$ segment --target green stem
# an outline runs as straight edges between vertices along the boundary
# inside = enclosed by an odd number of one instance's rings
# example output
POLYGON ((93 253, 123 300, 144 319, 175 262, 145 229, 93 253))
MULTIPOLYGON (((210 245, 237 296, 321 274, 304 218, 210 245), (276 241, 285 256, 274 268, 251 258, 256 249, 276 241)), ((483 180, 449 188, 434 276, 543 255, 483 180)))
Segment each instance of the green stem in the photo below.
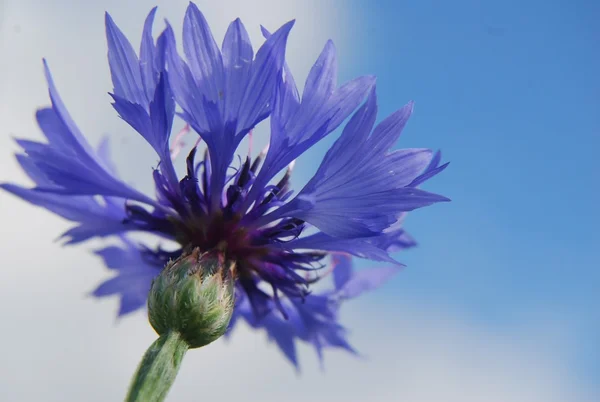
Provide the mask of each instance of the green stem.
POLYGON ((147 350, 136 372, 131 384, 126 400, 126 402, 163 402, 177 375, 184 356, 188 349, 188 344, 183 340, 178 332, 170 331, 160 336, 147 350))

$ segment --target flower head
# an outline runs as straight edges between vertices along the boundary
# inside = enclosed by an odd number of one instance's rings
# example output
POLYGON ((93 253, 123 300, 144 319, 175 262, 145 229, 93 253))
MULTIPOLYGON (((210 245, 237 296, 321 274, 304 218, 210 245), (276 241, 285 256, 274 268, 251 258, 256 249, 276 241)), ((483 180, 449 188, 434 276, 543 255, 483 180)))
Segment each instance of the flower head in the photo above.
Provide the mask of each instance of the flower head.
MULTIPOLYGON (((120 180, 107 157, 106 142, 96 151, 89 145, 66 110, 45 64, 52 107, 37 112, 38 124, 49 142, 17 141, 23 149, 17 160, 36 184, 32 189, 4 183, 1 188, 78 223, 65 234, 68 243, 78 243, 93 237, 118 236, 123 243, 96 251, 118 275, 96 288, 95 296, 121 295, 121 315, 145 305, 151 281, 171 259, 179 261, 194 250, 235 265, 236 317, 244 317, 251 325, 265 327, 293 362, 295 354, 289 346, 294 337, 314 344, 319 351, 324 346, 341 346, 351 351, 336 320, 339 301, 358 295, 360 287, 346 268, 334 269, 335 291, 324 294, 309 294, 309 287, 321 278, 328 253, 345 253, 369 259, 397 263, 388 253, 415 244, 400 226, 406 212, 449 199, 417 188, 421 183, 443 170, 439 155, 425 149, 392 150, 413 109, 410 103, 376 125, 377 103, 374 77, 364 76, 338 86, 335 46, 328 41, 309 73, 301 97, 285 59, 286 42, 294 21, 288 22, 272 34, 264 30, 265 41, 255 53, 241 20, 232 21, 219 48, 200 10, 191 2, 184 18, 183 37, 184 59, 177 52, 174 32, 169 24, 155 41, 151 33, 156 8, 146 17, 139 54, 107 13, 106 20, 109 65, 113 84, 113 105, 119 116, 144 138, 161 159, 153 174, 157 197, 146 196, 120 180), (311 180, 295 196, 290 189, 291 166, 299 156, 351 117, 311 180), (206 145, 204 154, 195 146, 189 150, 184 175, 177 175, 169 142, 177 105, 182 110, 178 113, 206 145), (253 159, 249 156, 234 164, 237 147, 254 127, 269 116, 271 132, 268 150, 253 159), (179 245, 172 250, 154 249, 130 241, 124 233, 133 231, 152 232, 179 245)), ((371 283, 379 277, 373 270, 371 279, 359 283, 371 283)))

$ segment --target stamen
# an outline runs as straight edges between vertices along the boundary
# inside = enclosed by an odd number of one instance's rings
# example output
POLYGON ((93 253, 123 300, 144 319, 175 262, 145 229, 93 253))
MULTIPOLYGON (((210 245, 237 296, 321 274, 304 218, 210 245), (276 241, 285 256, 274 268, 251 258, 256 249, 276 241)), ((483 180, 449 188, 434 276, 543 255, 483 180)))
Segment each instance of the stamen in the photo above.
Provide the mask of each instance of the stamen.
POLYGON ((250 178, 250 157, 248 157, 242 167, 242 169, 238 177, 237 184, 239 187, 243 188, 249 182, 250 178))
POLYGON ((265 157, 268 151, 269 146, 267 145, 260 153, 255 159, 251 167, 251 169, 252 173, 256 173, 261 164, 265 157))
POLYGON ((290 178, 291 174, 295 161, 293 161, 288 167, 282 179, 278 183, 272 191, 265 197, 261 203, 263 205, 269 203, 271 200, 285 189, 289 183, 290 178))

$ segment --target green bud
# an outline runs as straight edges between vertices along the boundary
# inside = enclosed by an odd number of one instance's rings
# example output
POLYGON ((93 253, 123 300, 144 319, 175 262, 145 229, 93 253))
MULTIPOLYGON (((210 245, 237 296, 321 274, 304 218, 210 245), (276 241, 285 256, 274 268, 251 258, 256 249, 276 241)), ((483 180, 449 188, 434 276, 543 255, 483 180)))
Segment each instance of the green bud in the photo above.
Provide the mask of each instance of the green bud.
POLYGON ((184 254, 174 261, 169 262, 160 274, 153 280, 148 299, 148 309, 149 321, 159 336, 173 331, 178 332, 190 348, 198 348, 213 342, 224 334, 228 327, 234 308, 235 263, 225 261, 221 254, 214 252, 201 253, 197 247, 190 253, 184 254))

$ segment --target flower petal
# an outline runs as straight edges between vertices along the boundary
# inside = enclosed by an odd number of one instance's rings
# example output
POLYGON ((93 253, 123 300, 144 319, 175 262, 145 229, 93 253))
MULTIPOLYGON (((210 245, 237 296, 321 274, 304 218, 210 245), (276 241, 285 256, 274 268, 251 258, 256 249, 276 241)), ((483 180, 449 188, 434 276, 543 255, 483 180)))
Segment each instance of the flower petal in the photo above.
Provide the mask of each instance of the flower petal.
POLYGON ((336 50, 333 42, 329 40, 311 69, 305 83, 301 102, 307 106, 301 109, 303 118, 310 116, 318 115, 321 107, 334 92, 337 82, 337 65, 336 50))
POLYGON ((143 106, 147 105, 147 100, 144 93, 142 77, 140 73, 140 67, 138 58, 131 44, 117 26, 110 15, 106 12, 105 16, 106 34, 108 45, 108 53, 109 63, 115 94, 124 99, 130 102, 139 104, 143 106))
POLYGON ((153 23, 157 8, 157 7, 152 8, 145 21, 142 35, 142 39, 140 47, 139 67, 140 71, 141 79, 147 100, 154 98, 154 90, 158 81, 158 72, 164 70, 163 66, 158 65, 157 59, 161 49, 156 48, 152 34, 153 23))
MULTIPOLYGON (((311 70, 300 105, 294 104, 294 99, 297 92, 292 80, 287 79, 280 82, 278 88, 274 108, 274 112, 271 117, 271 135, 269 149, 264 162, 248 197, 248 204, 255 200, 260 192, 275 175, 308 149, 337 128, 362 101, 369 92, 374 83, 374 77, 361 77, 351 81, 337 89, 333 90, 333 81, 336 75, 334 48, 332 43, 328 42, 311 70)), ((288 70, 285 77, 291 77, 288 70)))
POLYGON ((106 248, 98 250, 95 253, 103 259, 108 267, 119 272, 116 276, 100 284, 91 294, 96 297, 103 297, 118 294, 121 299, 119 312, 119 316, 127 314, 145 306, 149 290, 154 277, 160 273, 163 265, 144 257, 144 250, 142 250, 125 238, 123 238, 123 247, 110 246, 106 248))
POLYGON ((289 33, 295 22, 291 21, 284 25, 268 38, 258 51, 255 59, 252 65, 245 93, 240 106, 237 128, 238 133, 243 133, 252 128, 259 122, 268 116, 270 112, 275 93, 275 90, 279 81, 284 62, 285 50, 289 33))
POLYGON ((219 105, 221 104, 221 95, 224 88, 224 76, 222 55, 213 37, 209 26, 203 15, 194 3, 190 2, 185 15, 183 26, 183 48, 191 70, 199 85, 205 98, 209 101, 219 105))
POLYGON ((298 249, 305 249, 320 250, 334 252, 341 252, 351 254, 358 257, 378 261, 388 262, 400 265, 403 265, 390 257, 387 251, 379 246, 376 242, 379 236, 351 239, 333 237, 321 232, 315 234, 297 239, 287 243, 280 245, 280 247, 291 250, 298 249))
POLYGON ((51 185, 45 186, 42 190, 57 193, 76 195, 97 195, 112 196, 132 199, 152 205, 157 205, 154 201, 133 189, 112 175, 91 148, 80 132, 68 113, 56 89, 47 65, 44 60, 46 76, 48 81, 50 97, 52 101, 52 108, 41 109, 36 115, 40 126, 50 143, 46 144, 23 140, 17 140, 31 160, 44 175, 51 185))
POLYGON ((346 255, 334 254, 332 257, 333 274, 333 278, 335 289, 338 290, 342 288, 352 277, 352 259, 346 255))
POLYGON ((66 240, 66 244, 75 244, 89 239, 93 237, 101 237, 121 233, 128 230, 136 230, 135 226, 124 224, 123 221, 126 217, 124 206, 119 207, 113 203, 101 203, 93 197, 85 196, 68 196, 37 191, 10 184, 0 184, 1 188, 31 203, 42 207, 68 220, 78 222, 77 226, 63 233, 60 237, 66 240))
POLYGON ((239 18, 230 24, 224 38, 222 49, 224 68, 225 72, 224 115, 225 122, 236 122, 238 118, 238 114, 247 85, 254 54, 248 33, 239 18))
POLYGON ((178 53, 174 34, 171 26, 167 24, 165 31, 163 32, 165 60, 169 71, 171 88, 173 92, 176 102, 180 105, 183 110, 182 117, 202 136, 211 132, 213 128, 208 125, 207 111, 203 107, 203 103, 205 98, 200 87, 196 82, 189 67, 181 58, 178 53))
POLYGON ((400 271, 398 267, 378 267, 356 271, 352 275, 352 277, 338 291, 340 296, 346 299, 354 298, 360 296, 362 293, 376 289, 386 282, 400 271))
POLYGON ((262 224, 284 217, 293 217, 308 222, 330 236, 342 238, 357 238, 381 235, 386 228, 393 225, 404 212, 442 201, 449 201, 445 197, 419 190, 410 185, 427 167, 431 160, 431 151, 424 149, 407 149, 388 152, 404 126, 413 106, 409 104, 383 121, 368 136, 377 112, 375 90, 373 90, 367 101, 353 116, 345 128, 341 136, 327 153, 315 175, 300 192, 297 197, 262 220, 262 224))

